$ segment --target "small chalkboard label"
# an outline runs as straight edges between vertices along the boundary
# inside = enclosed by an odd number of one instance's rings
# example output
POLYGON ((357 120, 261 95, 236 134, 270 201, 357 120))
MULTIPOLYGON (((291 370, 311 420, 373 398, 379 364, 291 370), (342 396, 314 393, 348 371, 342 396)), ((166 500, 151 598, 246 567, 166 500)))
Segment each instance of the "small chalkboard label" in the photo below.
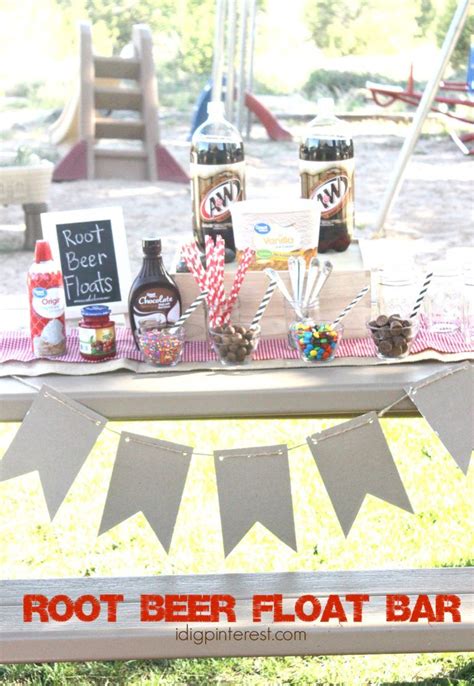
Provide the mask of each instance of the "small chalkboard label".
POLYGON ((80 315, 80 309, 89 304, 107 304, 114 313, 127 312, 127 302, 130 285, 130 269, 123 218, 121 208, 98 208, 100 209, 46 213, 42 215, 42 226, 44 238, 50 242, 54 256, 60 265, 63 274, 67 316, 76 317, 80 315))

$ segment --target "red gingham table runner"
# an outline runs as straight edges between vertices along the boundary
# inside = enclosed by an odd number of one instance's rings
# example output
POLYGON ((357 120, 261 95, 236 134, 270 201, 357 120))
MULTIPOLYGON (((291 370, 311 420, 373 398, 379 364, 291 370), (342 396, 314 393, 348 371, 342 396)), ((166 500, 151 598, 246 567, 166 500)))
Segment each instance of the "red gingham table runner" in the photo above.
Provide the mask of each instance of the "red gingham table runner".
MULTIPOLYGON (((423 325, 412 344, 411 353, 418 353, 431 350, 441 353, 460 353, 473 351, 460 332, 448 335, 432 334, 423 325)), ((35 359, 31 347, 29 335, 27 331, 0 331, 0 364, 11 361, 22 362, 29 362, 35 359)), ((297 351, 290 349, 285 338, 262 339, 253 359, 263 361, 280 359, 284 360, 299 359, 297 351)), ((347 339, 343 338, 335 357, 370 358, 375 356, 375 349, 371 339, 347 339)), ((117 327, 117 354, 115 359, 128 359, 136 361, 144 361, 141 353, 136 349, 130 330, 124 327, 117 327)), ((204 362, 215 361, 216 357, 206 341, 186 342, 183 357, 183 362, 204 362)), ((56 362, 85 362, 79 353, 77 329, 68 334, 67 355, 53 358, 56 362)))

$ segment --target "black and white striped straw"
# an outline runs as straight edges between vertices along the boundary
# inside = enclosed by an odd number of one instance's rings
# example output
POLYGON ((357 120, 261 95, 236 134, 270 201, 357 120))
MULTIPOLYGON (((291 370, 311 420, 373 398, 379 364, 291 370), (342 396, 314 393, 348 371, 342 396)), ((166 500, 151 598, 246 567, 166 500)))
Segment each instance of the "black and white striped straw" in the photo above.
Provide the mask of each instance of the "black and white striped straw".
POLYGON ((333 326, 337 325, 355 306, 366 294, 370 289, 370 285, 366 285, 356 296, 341 312, 338 316, 332 323, 333 326))
POLYGON ((422 303, 424 299, 432 278, 433 276, 433 272, 431 272, 426 275, 424 282, 416 300, 412 311, 410 315, 410 319, 413 319, 417 315, 422 303))
POLYGON ((270 301, 273 294, 276 288, 277 284, 276 280, 271 280, 267 288, 259 306, 251 323, 250 328, 257 326, 263 315, 267 306, 270 301))
POLYGON ((177 321, 174 323, 172 328, 178 328, 184 324, 184 323, 192 314, 197 308, 206 298, 208 294, 208 290, 203 290, 200 294, 190 305, 177 321))

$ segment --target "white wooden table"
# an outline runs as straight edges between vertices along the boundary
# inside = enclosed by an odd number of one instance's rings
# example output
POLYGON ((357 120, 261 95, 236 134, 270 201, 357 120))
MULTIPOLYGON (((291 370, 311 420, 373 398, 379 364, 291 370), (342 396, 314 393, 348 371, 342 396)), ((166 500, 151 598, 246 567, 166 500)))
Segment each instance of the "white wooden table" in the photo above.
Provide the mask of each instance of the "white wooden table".
POLYGON ((26 580, 8 582, 0 596, 2 626, 0 648, 2 660, 12 662, 47 662, 51 661, 132 659, 227 656, 356 654, 467 651, 474 649, 474 569, 401 570, 262 574, 238 574, 68 579, 52 579, 34 583, 26 580), (217 627, 224 631, 268 632, 265 640, 252 639, 250 632, 240 640, 216 639, 214 631, 218 625, 211 623, 192 623, 190 627, 197 631, 209 631, 207 643, 199 645, 191 640, 177 640, 176 631, 186 630, 186 622, 140 622, 140 594, 168 594, 231 594, 236 600, 236 623, 221 622, 217 627), (371 600, 364 607, 362 623, 354 623, 346 603, 348 621, 274 623, 264 614, 260 624, 252 620, 252 600, 253 594, 283 594, 285 612, 291 612, 297 597, 308 594, 316 596, 323 606, 329 594, 338 594, 343 601, 346 594, 368 594, 371 600), (85 623, 74 619, 67 622, 23 623, 23 594, 39 592, 51 597, 57 594, 66 594, 74 599, 84 594, 124 594, 125 602, 118 605, 116 623, 107 623, 103 611, 94 623, 85 623), (457 594, 461 601, 463 622, 454 624, 447 613, 443 624, 422 619, 415 622, 386 622, 386 594, 407 594, 413 607, 417 594, 428 594, 433 601, 435 594, 457 594))
MULTIPOLYGON (((78 377, 58 375, 45 375, 26 379, 39 387, 43 383, 48 384, 107 417, 116 420, 190 418, 328 416, 354 415, 373 410, 379 411, 403 396, 403 388, 445 368, 442 362, 421 362, 420 363, 355 367, 330 367, 233 371, 200 371, 183 373, 178 370, 161 374, 139 375, 127 371, 78 377)), ((21 421, 35 396, 34 390, 9 377, 0 378, 0 421, 21 421)), ((417 409, 407 397, 393 408, 392 414, 417 415, 417 409)))

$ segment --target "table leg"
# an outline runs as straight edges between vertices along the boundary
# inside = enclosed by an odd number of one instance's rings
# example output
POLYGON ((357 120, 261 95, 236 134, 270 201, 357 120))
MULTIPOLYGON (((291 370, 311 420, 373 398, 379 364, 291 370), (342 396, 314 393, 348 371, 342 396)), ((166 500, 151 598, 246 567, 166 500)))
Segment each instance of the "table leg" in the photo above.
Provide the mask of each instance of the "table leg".
POLYGON ((23 249, 26 250, 33 250, 35 245, 36 240, 42 239, 42 235, 40 213, 47 212, 48 208, 47 203, 27 203, 23 205, 26 228, 23 249))

